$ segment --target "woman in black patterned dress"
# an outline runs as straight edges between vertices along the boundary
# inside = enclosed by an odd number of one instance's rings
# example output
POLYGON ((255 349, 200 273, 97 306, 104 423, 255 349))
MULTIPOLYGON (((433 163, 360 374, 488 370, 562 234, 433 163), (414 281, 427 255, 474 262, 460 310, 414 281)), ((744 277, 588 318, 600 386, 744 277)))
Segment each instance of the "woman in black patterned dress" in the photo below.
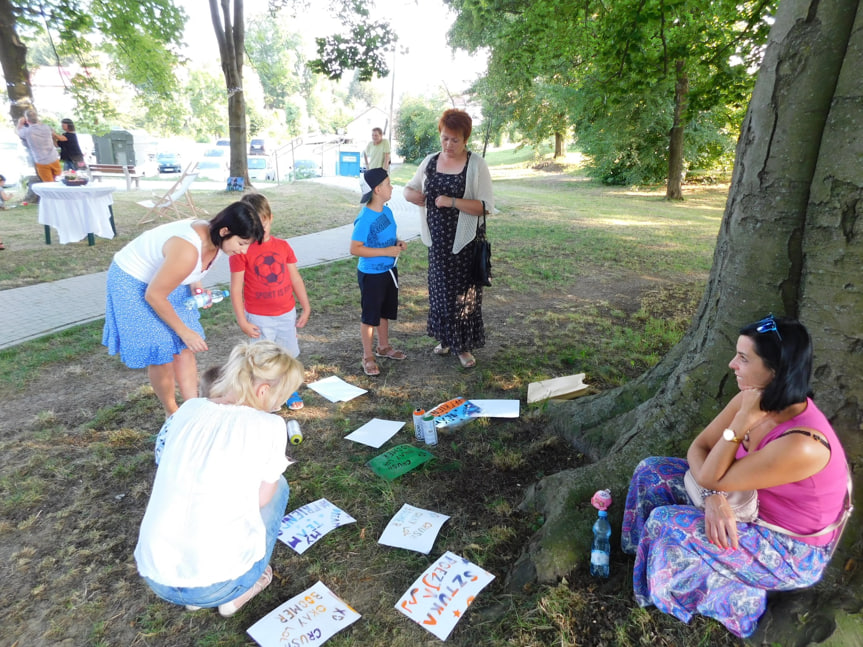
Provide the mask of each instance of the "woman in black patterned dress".
POLYGON ((441 151, 425 157, 413 178, 404 189, 404 197, 421 208, 421 234, 423 242, 429 247, 428 284, 430 306, 426 333, 439 342, 433 351, 439 355, 457 354, 462 367, 473 368, 477 362, 471 351, 485 346, 485 335, 482 314, 482 287, 474 284, 472 266, 479 215, 493 213, 493 197, 490 173, 484 160, 466 149, 466 144, 471 132, 472 120, 465 111, 453 109, 444 112, 439 122, 441 151))

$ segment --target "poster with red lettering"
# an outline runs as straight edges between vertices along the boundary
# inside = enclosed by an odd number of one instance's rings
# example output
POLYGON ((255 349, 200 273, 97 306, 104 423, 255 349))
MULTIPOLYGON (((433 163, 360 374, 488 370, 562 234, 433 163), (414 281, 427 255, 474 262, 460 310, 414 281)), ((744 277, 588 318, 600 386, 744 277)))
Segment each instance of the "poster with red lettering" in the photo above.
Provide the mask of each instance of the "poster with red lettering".
POLYGON ((362 616, 336 595, 325 585, 319 581, 315 585, 280 605, 249 628, 246 633, 262 647, 297 647, 311 643, 321 644, 340 631, 353 623, 362 616))
POLYGON ((395 608, 441 640, 446 640, 449 635, 480 591, 493 580, 494 576, 466 559, 448 551, 431 565, 411 586, 398 602, 395 608))

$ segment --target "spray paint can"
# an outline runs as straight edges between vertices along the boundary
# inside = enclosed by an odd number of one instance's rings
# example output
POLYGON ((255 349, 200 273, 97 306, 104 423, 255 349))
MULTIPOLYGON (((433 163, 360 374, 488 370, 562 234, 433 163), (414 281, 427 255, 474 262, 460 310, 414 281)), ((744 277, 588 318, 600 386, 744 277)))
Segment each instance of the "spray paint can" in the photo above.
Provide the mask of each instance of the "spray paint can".
POLYGON ((415 438, 420 441, 424 441, 424 423, 423 418, 425 414, 424 409, 420 408, 416 408, 413 413, 413 421, 415 433, 415 438))
POLYGON ((428 445, 433 446, 438 444, 438 439, 437 430, 434 424, 434 416, 426 414, 423 418, 423 428, 425 444, 428 445))
POLYGON ((303 440, 303 436, 299 424, 296 420, 291 419, 291 420, 286 421, 286 425, 289 441, 293 445, 299 445, 303 440))

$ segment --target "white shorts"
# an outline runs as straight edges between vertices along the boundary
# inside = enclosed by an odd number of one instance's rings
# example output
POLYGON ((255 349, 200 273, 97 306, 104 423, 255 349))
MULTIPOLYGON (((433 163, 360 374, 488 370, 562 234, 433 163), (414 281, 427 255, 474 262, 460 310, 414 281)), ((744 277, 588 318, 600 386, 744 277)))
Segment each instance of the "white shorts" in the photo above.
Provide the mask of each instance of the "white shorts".
POLYGON ((261 334, 260 338, 277 343, 287 350, 295 359, 300 353, 296 329, 296 307, 290 311, 278 316, 269 316, 257 315, 246 312, 246 316, 248 321, 259 328, 261 334))

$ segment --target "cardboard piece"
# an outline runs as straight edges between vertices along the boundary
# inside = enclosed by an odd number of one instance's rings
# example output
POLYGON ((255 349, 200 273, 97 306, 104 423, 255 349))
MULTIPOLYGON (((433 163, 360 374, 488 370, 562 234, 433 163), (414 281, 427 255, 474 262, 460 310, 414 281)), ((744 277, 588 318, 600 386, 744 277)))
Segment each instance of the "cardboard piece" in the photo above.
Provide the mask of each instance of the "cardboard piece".
POLYGON ((555 378, 538 382, 530 383, 528 387, 527 404, 543 401, 549 399, 564 399, 566 400, 585 395, 590 394, 590 386, 584 383, 585 374, 582 373, 574 375, 555 378))
POLYGON ((412 506, 406 503, 392 518, 384 530, 378 542, 383 545, 411 550, 425 554, 429 554, 441 527, 450 517, 439 513, 412 506))
POLYGON ((281 519, 278 539, 300 554, 304 552, 326 534, 339 527, 356 521, 353 517, 340 509, 327 500, 323 498, 296 509, 281 519))
POLYGON ((408 444, 401 444, 370 460, 366 464, 374 473, 387 480, 392 480, 434 458, 434 455, 427 451, 408 444))

